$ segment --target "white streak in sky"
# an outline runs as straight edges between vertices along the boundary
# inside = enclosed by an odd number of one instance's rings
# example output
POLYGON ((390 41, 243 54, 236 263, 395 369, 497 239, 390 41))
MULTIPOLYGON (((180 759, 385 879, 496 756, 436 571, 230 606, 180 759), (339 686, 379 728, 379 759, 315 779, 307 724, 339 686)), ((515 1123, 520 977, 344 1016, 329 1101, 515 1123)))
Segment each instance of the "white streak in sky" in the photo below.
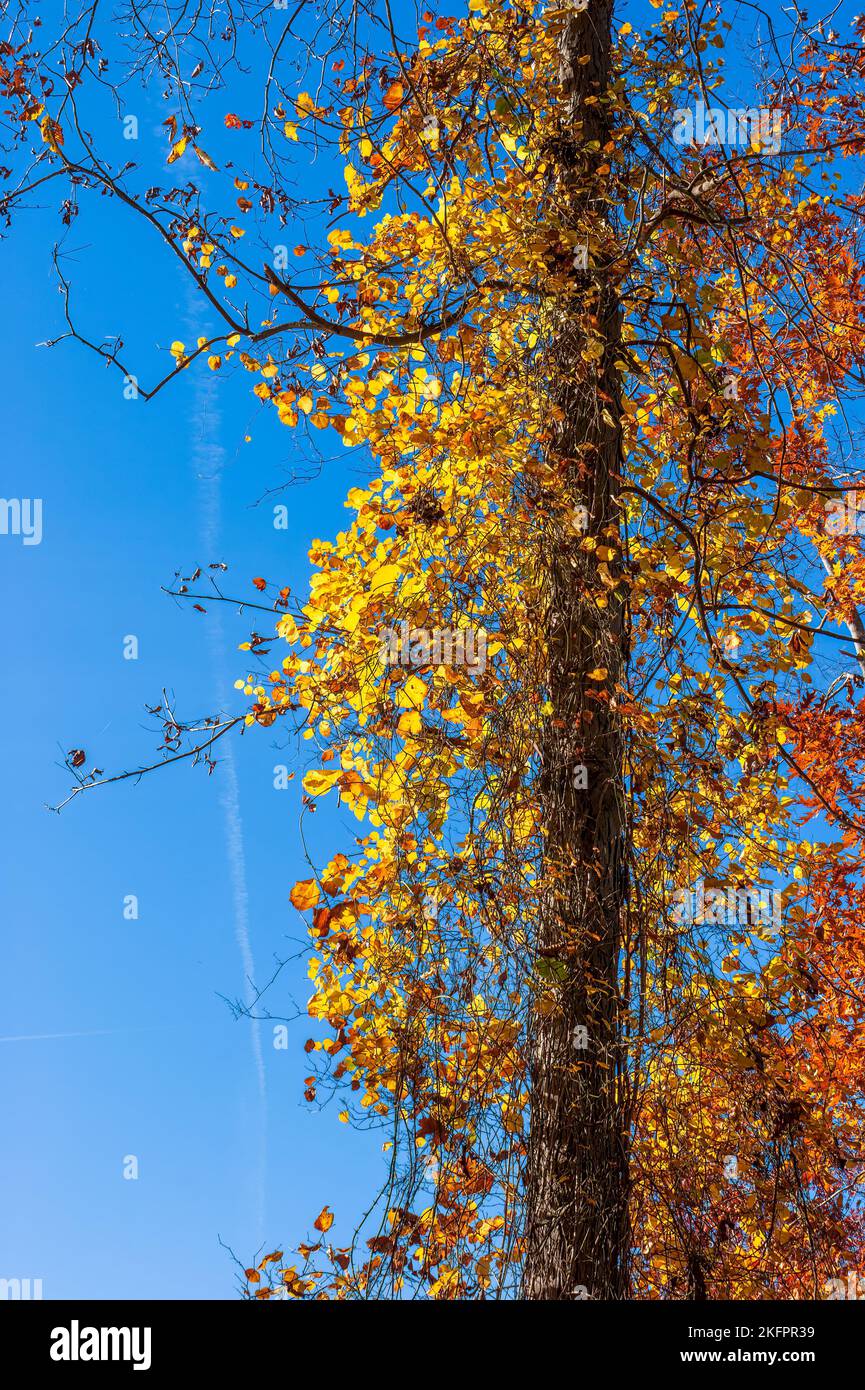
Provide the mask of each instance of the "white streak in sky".
MULTIPOLYGON (((190 370, 196 375, 193 395, 191 457, 198 485, 201 520, 202 567, 220 559, 221 517, 221 475, 225 465, 225 452, 219 441, 221 421, 214 378, 201 376, 201 359, 190 370)), ((240 954, 244 979, 243 1004, 251 1009, 255 1002, 255 967, 249 928, 249 902, 239 788, 235 756, 230 736, 220 742, 216 775, 219 780, 219 800, 223 815, 233 905, 234 933, 240 954)), ((257 1186, 259 1242, 264 1239, 266 1174, 266 1080, 260 1020, 250 1019, 252 1051, 257 1078, 260 1109, 261 1142, 257 1186)), ((225 671, 226 638, 219 603, 208 607, 206 627, 219 711, 230 709, 229 683, 225 671)), ((186 299, 188 340, 194 344, 200 334, 196 321, 195 291, 187 285, 186 299)))
MULTIPOLYGON (((0 1036, 0 1043, 10 1043, 26 1041, 34 1041, 103 1036, 119 1036, 129 1032, 150 1031, 162 1031, 158 1025, 152 1028, 112 1029, 62 1032, 27 1035, 20 1035, 0 1036)), ((174 1025, 165 1025, 169 1027, 174 1025)))

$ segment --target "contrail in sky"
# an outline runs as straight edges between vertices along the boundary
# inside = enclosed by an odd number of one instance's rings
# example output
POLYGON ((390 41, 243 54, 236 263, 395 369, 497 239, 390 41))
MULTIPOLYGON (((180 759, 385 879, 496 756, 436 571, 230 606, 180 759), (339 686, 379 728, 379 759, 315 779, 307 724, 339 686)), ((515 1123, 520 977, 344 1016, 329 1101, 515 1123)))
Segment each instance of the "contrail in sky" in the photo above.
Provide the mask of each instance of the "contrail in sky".
MULTIPOLYGON (((215 380, 201 376, 198 363, 193 394, 191 457, 198 483, 201 515, 202 566, 219 558, 221 526, 221 475, 225 465, 225 452, 219 440, 221 422, 215 380)), ((219 761, 216 775, 219 779, 219 801, 223 812, 227 853, 232 892, 235 937, 240 954, 244 978, 243 1003, 250 1008, 254 1003, 255 967, 249 928, 249 903, 239 787, 234 749, 228 737, 220 742, 219 761)), ((258 1239, 264 1239, 266 1171, 266 1080, 260 1020, 250 1019, 252 1048, 260 1100, 261 1140, 258 1180, 258 1239)), ((226 638, 219 605, 208 612, 207 632, 219 710, 230 708, 229 686, 225 670, 226 638)), ((197 307, 191 287, 186 287, 187 329, 193 343, 200 334, 196 324, 197 307)))
POLYGON ((118 1036, 128 1033, 147 1031, 160 1031, 181 1025, 153 1025, 152 1027, 109 1029, 18 1035, 0 1036, 0 1043, 78 1038, 104 1036, 118 1036))

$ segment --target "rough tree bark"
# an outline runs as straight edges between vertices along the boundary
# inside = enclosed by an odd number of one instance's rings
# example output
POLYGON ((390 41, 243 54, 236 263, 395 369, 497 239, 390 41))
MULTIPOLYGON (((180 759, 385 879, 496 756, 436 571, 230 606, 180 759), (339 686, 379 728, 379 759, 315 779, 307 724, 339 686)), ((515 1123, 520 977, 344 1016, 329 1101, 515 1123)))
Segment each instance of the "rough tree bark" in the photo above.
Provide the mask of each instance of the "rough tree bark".
POLYGON ((620 314, 617 295, 604 273, 606 209, 595 200, 596 172, 611 127, 607 91, 611 54, 611 0, 592 0, 587 10, 569 17, 560 44, 561 122, 550 152, 550 213, 590 248, 586 271, 576 254, 572 289, 554 305, 546 373, 556 421, 547 457, 562 478, 562 494, 550 508, 544 538, 545 631, 550 712, 541 746, 540 789, 545 828, 543 895, 536 950, 543 980, 531 1040, 531 1124, 527 1170, 524 1299, 625 1298, 628 1290, 628 1164, 618 975, 623 913, 626 901, 625 812, 622 735, 613 700, 626 655, 626 608, 619 561, 607 554, 605 579, 597 551, 582 544, 590 536, 600 546, 615 546, 621 528, 616 488, 620 453, 618 357, 620 314), (585 360, 590 333, 603 344, 603 355, 585 360), (576 529, 573 519, 587 516, 586 530, 576 529))

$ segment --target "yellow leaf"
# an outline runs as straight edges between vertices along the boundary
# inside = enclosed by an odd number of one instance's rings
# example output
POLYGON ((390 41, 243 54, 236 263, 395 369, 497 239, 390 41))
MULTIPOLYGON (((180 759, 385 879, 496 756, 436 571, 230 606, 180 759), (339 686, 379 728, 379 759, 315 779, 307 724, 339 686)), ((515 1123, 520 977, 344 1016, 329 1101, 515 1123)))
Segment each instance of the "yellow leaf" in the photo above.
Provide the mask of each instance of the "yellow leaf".
POLYGON ((59 123, 55 121, 46 113, 40 121, 40 130, 43 139, 53 151, 57 151, 58 147, 64 143, 64 138, 62 129, 59 123))
POLYGON ((325 772, 321 770, 313 770, 306 774, 303 780, 303 787, 309 794, 315 796, 322 795, 334 786, 341 776, 341 771, 325 772))
POLYGON ((587 678, 591 680, 600 681, 605 680, 608 674, 607 668, 601 667, 597 667, 587 673, 587 678))
POLYGON ((389 590, 393 588, 401 577, 402 572, 399 566, 391 564, 384 566, 376 572, 373 582, 373 589, 376 594, 384 590, 389 590))
POLYGON ((167 163, 171 164, 181 157, 185 151, 188 143, 188 136, 182 136, 172 147, 167 159, 167 163))
POLYGON ((397 703, 401 708, 418 709, 422 706, 427 693, 426 684, 416 675, 411 675, 407 680, 403 689, 398 695, 397 703))
POLYGON ((342 888, 350 867, 350 862, 344 854, 338 852, 324 870, 321 877, 322 885, 326 893, 333 895, 339 892, 342 888))
POLYGON ((423 722, 419 713, 414 709, 405 711, 400 717, 397 726, 397 730, 400 735, 407 736, 411 736, 419 734, 423 727, 423 722))

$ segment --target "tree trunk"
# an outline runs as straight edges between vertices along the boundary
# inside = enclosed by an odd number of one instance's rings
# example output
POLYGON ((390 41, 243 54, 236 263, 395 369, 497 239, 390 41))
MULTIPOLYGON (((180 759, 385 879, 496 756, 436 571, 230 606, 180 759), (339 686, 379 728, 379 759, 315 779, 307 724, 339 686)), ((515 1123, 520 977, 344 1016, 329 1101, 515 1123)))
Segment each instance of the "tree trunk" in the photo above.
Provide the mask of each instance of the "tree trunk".
POLYGON ((618 298, 602 268, 612 241, 604 207, 597 199, 597 171, 611 125, 604 97, 609 73, 611 2, 592 0, 588 9, 569 18, 560 44, 561 122, 551 147, 550 200, 551 217, 589 246, 587 269, 578 250, 570 289, 556 300, 546 367, 553 433, 546 456, 560 479, 548 502, 543 558, 549 712, 541 745, 540 795, 545 827, 543 890, 535 959, 539 985, 531 1043, 531 1120, 527 1175, 523 1297, 528 1299, 625 1298, 628 1292, 628 1154, 618 978, 622 920, 626 902, 625 809, 622 734, 614 699, 626 656, 626 596, 618 547, 621 524, 617 498, 620 446, 618 373, 620 318, 618 298))

